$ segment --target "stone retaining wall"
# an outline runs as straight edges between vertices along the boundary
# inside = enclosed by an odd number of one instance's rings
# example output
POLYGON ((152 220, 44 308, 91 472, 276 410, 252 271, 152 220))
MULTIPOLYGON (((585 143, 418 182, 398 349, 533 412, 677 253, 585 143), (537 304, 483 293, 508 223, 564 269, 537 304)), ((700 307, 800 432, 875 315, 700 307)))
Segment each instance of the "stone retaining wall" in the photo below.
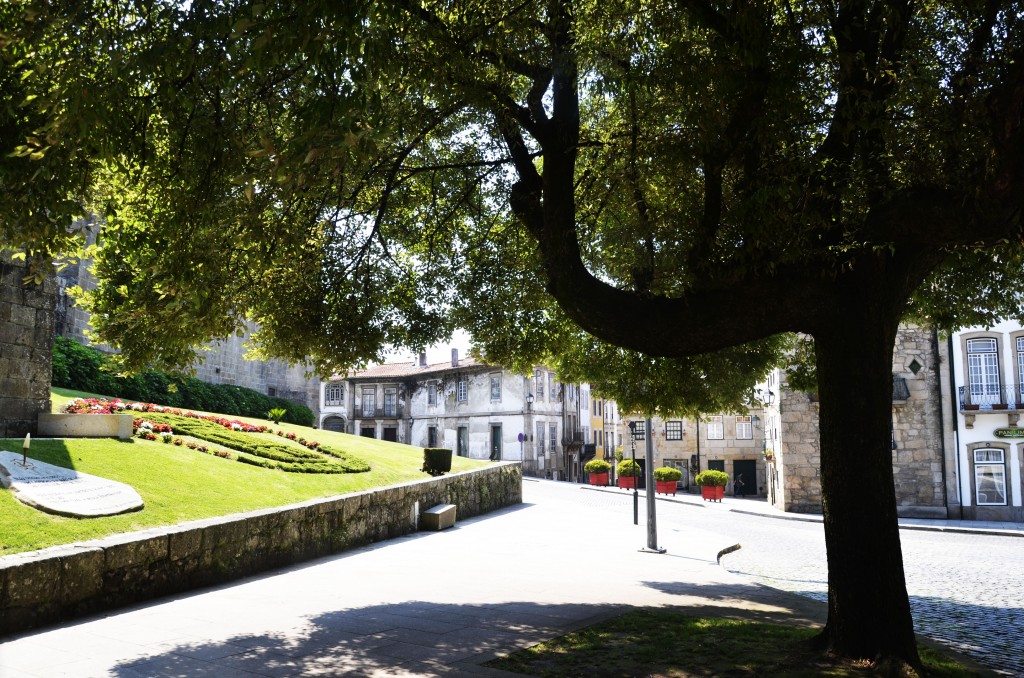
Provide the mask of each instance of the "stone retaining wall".
POLYGON ((43 283, 24 282, 34 266, 52 269, 49 260, 27 262, 13 259, 11 250, 0 249, 0 438, 22 437, 27 433, 35 433, 36 415, 50 410, 50 385, 51 381, 54 313, 56 297, 56 283, 53 274, 47 275, 43 283))
POLYGON ((443 503, 456 504, 459 521, 522 502, 522 475, 519 463, 504 463, 481 469, 374 490, 309 501, 295 505, 153 529, 0 558, 0 634, 7 634, 165 595, 240 578, 266 570, 340 552, 366 544, 412 533, 417 529, 418 512, 443 503))

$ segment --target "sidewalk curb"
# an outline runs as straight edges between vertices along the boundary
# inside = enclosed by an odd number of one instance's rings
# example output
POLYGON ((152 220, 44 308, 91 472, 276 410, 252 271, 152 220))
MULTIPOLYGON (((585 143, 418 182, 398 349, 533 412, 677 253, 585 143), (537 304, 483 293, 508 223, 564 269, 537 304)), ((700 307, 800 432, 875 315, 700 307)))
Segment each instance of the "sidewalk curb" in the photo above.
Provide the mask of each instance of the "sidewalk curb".
MULTIPOLYGON (((934 525, 917 525, 898 522, 899 530, 909 530, 978 535, 1024 538, 1024 532, 1013 530, 1004 530, 982 527, 975 528, 971 527, 934 525)), ((747 510, 747 509, 722 506, 721 510, 746 515, 781 520, 816 523, 823 524, 823 517, 813 514, 786 514, 781 512, 773 513, 747 510)), ((669 496, 658 496, 657 500, 699 508, 708 508, 706 505, 680 499, 669 496)), ((601 486, 581 485, 581 489, 615 494, 619 492, 618 488, 601 486)), ((642 494, 646 497, 646 489, 642 494)))

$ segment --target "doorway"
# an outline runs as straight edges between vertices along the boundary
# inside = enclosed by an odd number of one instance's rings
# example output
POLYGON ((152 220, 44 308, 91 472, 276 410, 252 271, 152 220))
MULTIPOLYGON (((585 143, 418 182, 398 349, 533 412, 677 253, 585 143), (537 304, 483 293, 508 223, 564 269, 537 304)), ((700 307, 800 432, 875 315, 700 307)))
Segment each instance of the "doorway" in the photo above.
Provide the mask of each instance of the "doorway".
POLYGON ((360 427, 360 436, 363 437, 374 438, 376 437, 375 433, 376 433, 375 427, 360 427))
POLYGON ((383 437, 382 435, 383 440, 393 442, 398 442, 398 431, 397 427, 385 427, 382 431, 383 437))
POLYGON ((742 497, 749 496, 758 496, 758 491, 756 469, 756 461, 752 460, 733 460, 733 495, 742 497), (741 484, 736 481, 740 479, 741 484))
POLYGON ((502 429, 500 424, 498 425, 491 425, 490 430, 491 445, 490 460, 493 461, 498 461, 502 459, 502 429))

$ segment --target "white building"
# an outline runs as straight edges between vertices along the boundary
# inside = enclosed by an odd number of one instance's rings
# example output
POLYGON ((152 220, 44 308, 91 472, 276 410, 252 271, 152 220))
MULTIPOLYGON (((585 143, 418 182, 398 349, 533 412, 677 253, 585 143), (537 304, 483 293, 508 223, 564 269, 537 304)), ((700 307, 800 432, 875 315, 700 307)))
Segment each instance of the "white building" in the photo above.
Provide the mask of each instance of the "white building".
POLYGON ((1004 321, 990 328, 967 328, 950 336, 948 341, 950 382, 953 386, 955 433, 955 464, 960 507, 964 518, 981 520, 1024 521, 1022 502, 1022 477, 1024 469, 1024 428, 1020 427, 1020 415, 1024 407, 1024 328, 1018 322, 1004 321))
POLYGON ((579 386, 559 383, 554 372, 539 365, 530 376, 516 375, 500 367, 483 364, 472 358, 461 358, 454 348, 450 362, 428 364, 424 353, 417 360, 375 366, 343 376, 336 376, 321 385, 320 427, 417 446, 451 448, 457 455, 484 460, 522 461, 525 475, 575 480, 581 477, 580 452, 583 444, 579 386))

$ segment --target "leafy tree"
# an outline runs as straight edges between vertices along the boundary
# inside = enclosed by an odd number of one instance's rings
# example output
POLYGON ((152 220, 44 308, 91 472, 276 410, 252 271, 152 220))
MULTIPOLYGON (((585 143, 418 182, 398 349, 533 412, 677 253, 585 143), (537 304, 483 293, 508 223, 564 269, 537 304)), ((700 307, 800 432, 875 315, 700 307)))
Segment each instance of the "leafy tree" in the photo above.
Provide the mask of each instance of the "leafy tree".
MULTIPOLYGON (((855 0, 830 3, 607 0, 496 2, 301 2, 84 0, 77 3, 43 3, 27 22, 11 2, 3 12, 3 57, 12 69, 0 86, 24 106, 7 107, 4 138, 25 139, 0 176, 6 186, 25 186, 37 166, 53 174, 45 197, 76 195, 87 182, 91 206, 106 219, 97 269, 104 282, 89 299, 100 336, 122 347, 129 365, 188 362, 195 342, 232 332, 244 316, 260 322, 259 350, 289 359, 311 356, 322 371, 374 356, 382 341, 419 346, 464 320, 495 354, 585 349, 601 360, 629 360, 631 354, 563 338, 563 323, 631 353, 716 367, 695 356, 793 331, 813 336, 821 409, 821 477, 829 567, 829 619, 820 640, 841 655, 919 666, 903 574, 890 459, 891 358, 898 322, 907 313, 946 324, 1020 312, 1021 202, 1024 191, 1024 24, 1018 4, 1002 0, 855 0)), ((16 221, 20 203, 5 189, 0 195, 5 240, 59 244, 53 227, 72 211, 65 202, 44 218, 16 221)))

